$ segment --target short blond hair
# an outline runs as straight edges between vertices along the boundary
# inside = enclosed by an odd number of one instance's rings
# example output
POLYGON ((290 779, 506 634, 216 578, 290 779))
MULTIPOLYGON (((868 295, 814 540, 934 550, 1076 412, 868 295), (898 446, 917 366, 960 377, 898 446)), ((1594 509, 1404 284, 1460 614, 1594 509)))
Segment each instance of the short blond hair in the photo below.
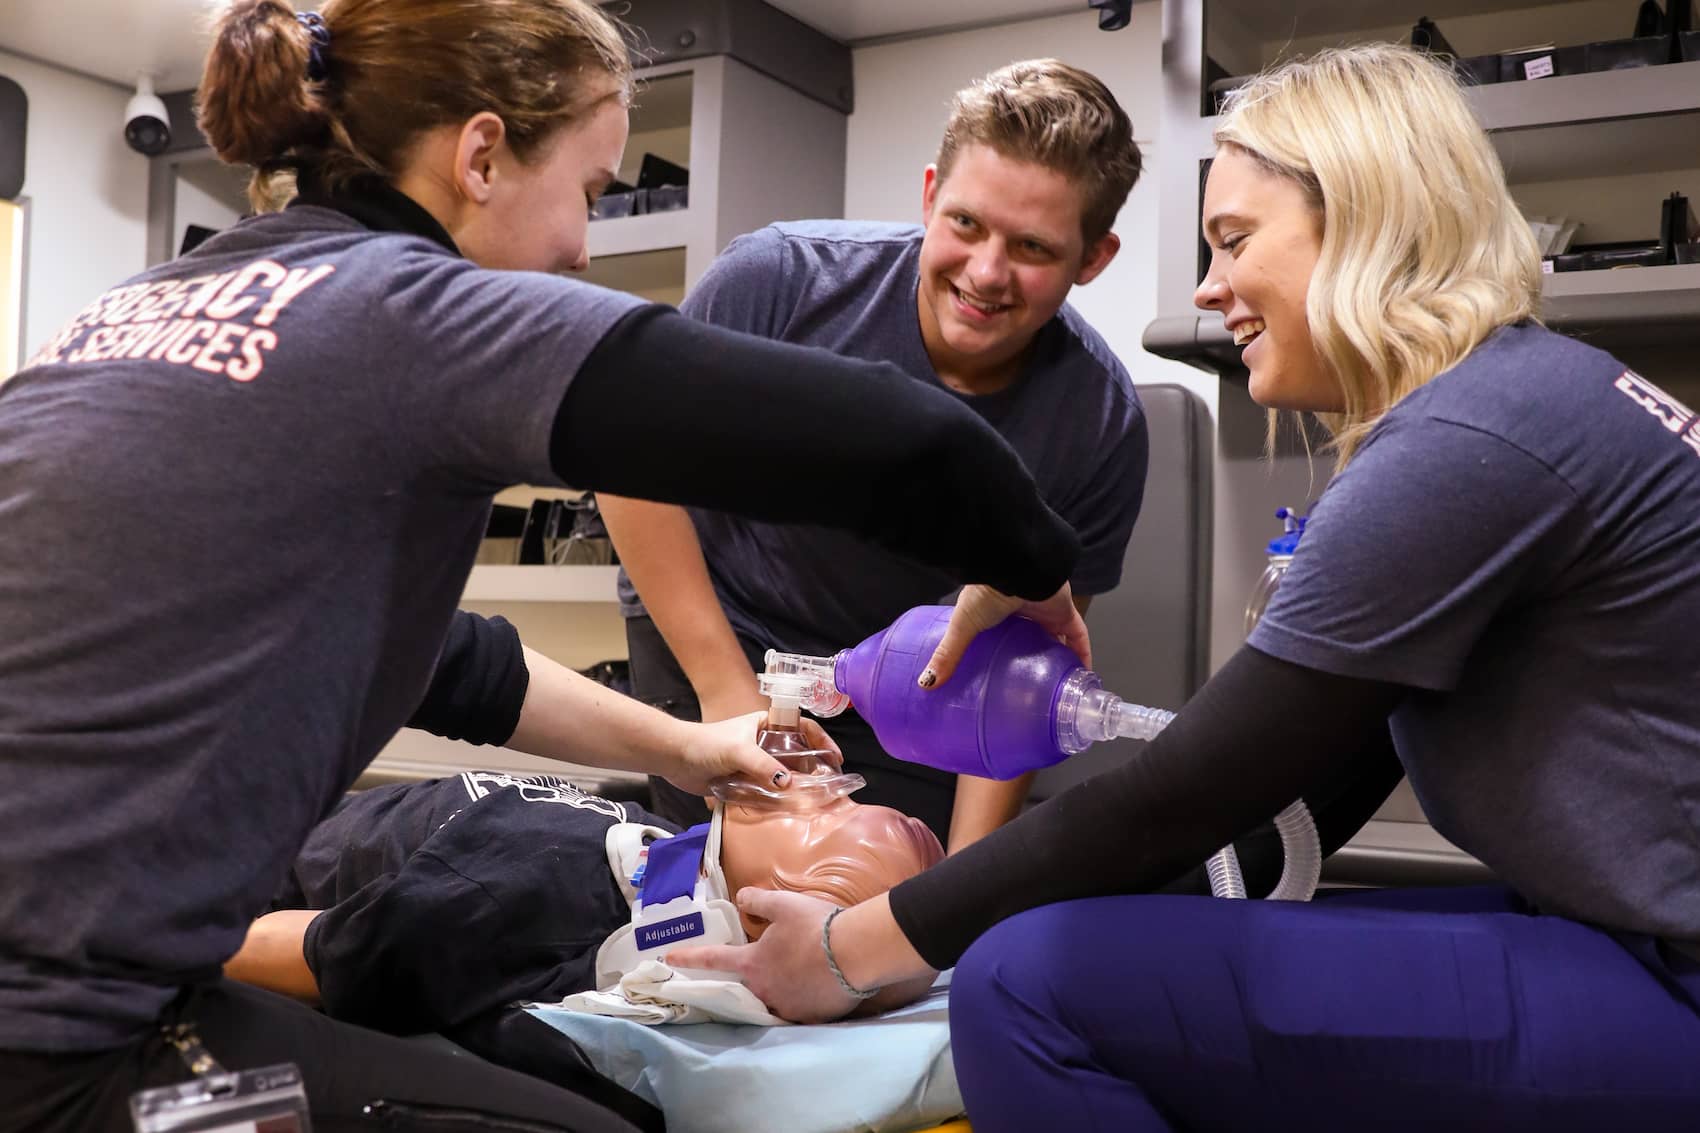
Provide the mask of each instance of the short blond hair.
POLYGON ((1010 63, 969 84, 955 95, 936 161, 940 181, 947 178, 961 147, 978 142, 1006 157, 1041 165, 1069 178, 1082 189, 1082 235, 1089 246, 1108 233, 1142 169, 1142 159, 1129 118, 1104 83, 1090 73, 1052 58, 1010 63))
POLYGON ((1261 75, 1235 92, 1213 137, 1218 146, 1235 146, 1273 173, 1296 181, 1322 215, 1322 247, 1306 300, 1313 343, 1344 393, 1344 412, 1318 415, 1331 432, 1339 466, 1343 468, 1381 415, 1409 393, 1459 362, 1500 326, 1537 317, 1541 292, 1540 256, 1531 232, 1506 187, 1502 166, 1452 74, 1430 57, 1406 48, 1380 44, 1330 50, 1261 75))

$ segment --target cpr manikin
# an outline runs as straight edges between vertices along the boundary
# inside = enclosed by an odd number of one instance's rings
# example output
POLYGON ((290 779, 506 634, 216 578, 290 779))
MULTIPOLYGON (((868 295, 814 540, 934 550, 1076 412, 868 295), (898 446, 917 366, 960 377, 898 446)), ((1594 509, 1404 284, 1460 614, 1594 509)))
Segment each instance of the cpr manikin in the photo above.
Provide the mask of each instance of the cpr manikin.
MULTIPOLYGON (((772 1022, 753 995, 729 977, 665 968, 666 952, 683 944, 740 943, 758 938, 766 925, 741 914, 731 900, 742 887, 801 892, 846 907, 882 893, 943 859, 943 848, 924 823, 889 807, 859 805, 848 796, 865 784, 861 776, 843 773, 806 742, 799 728, 799 703, 807 681, 794 675, 766 674, 760 679, 773 704, 758 742, 792 771, 785 788, 769 788, 741 780, 723 780, 713 787, 718 802, 711 822, 668 838, 661 830, 627 823, 612 827, 608 836, 609 859, 617 877, 629 882, 634 918, 605 941, 597 957, 597 992, 568 997, 565 1006, 653 1021, 686 1021, 699 1015, 661 1017, 640 1011, 652 996, 663 1000, 683 991, 682 1003, 707 1008, 707 1017, 752 1022, 772 1022), (746 997, 752 1010, 741 1013, 735 1002, 746 997), (628 1012, 620 999, 644 1001, 628 1012)), ((932 979, 919 978, 885 987, 862 1006, 860 1013, 878 1013, 911 1003, 926 993, 932 979)))
MULTIPOLYGON (((771 674, 762 676, 763 689, 772 699, 768 721, 758 742, 792 769, 791 785, 775 792, 735 780, 716 785, 724 827, 720 863, 731 894, 747 886, 804 893, 846 908, 878 895, 940 861, 945 854, 934 833, 921 821, 889 807, 854 803, 848 793, 863 785, 860 776, 838 773, 805 744, 799 729, 799 706, 804 680, 771 674)), ((930 977, 885 987, 864 1005, 862 1012, 886 1011, 913 1001, 926 992, 930 977)), ((742 928, 751 941, 759 937, 766 924, 740 914, 742 928)))

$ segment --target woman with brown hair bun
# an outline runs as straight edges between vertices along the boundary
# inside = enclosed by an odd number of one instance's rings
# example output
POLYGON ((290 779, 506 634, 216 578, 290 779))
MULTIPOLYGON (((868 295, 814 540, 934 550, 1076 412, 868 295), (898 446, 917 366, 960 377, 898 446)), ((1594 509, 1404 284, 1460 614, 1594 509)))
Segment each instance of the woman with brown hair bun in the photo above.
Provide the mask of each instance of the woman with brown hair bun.
POLYGON ((455 614, 496 490, 513 483, 565 484, 788 521, 832 522, 974 581, 1034 599, 1060 631, 1075 624, 1065 585, 1079 543, 1042 501, 1014 454, 973 412, 895 371, 692 324, 672 311, 561 276, 586 264, 587 206, 614 176, 626 140, 631 71, 620 29, 585 0, 338 0, 302 17, 277 0, 237 0, 220 19, 199 95, 203 129, 222 158, 255 166, 255 200, 292 199, 103 294, 40 349, 0 396, 0 971, 0 1130, 127 1129, 131 1094, 192 1076, 161 1028, 186 1028, 227 1068, 296 1062, 320 1130, 384 1120, 388 1128, 631 1128, 603 1106, 529 1079, 348 1026, 217 978, 309 831, 397 730, 408 723, 587 764, 658 774, 698 793, 717 775, 783 776, 754 743, 756 715, 705 726, 676 722, 521 650, 510 626, 455 614), (772 477, 766 437, 809 434, 808 479, 772 477))

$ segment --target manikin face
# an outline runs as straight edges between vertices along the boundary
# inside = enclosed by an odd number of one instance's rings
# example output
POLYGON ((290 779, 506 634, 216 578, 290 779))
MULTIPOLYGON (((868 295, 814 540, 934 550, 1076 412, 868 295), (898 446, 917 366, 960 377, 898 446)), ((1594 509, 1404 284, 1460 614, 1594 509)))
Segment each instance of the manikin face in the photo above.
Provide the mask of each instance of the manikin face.
POLYGON ((1041 165, 1009 158, 984 145, 970 144, 959 150, 948 177, 941 179, 934 165, 926 169, 923 196, 924 236, 920 253, 920 279, 917 300, 924 343, 934 366, 947 381, 962 375, 989 375, 990 382, 970 381, 968 392, 991 392, 1017 375, 996 373, 1015 366, 1038 330, 1058 311, 1072 286, 1089 282, 1109 263, 1120 243, 1111 233, 1087 249, 1081 232, 1082 192, 1061 174, 1041 165))
MULTIPOLYGON (((843 906, 880 894, 944 857, 939 841, 923 823, 889 807, 859 805, 842 796, 822 806, 787 810, 726 803, 721 863, 731 895, 745 887, 799 891, 843 906)), ((867 1011, 889 1010, 920 998, 932 984, 930 977, 893 985, 868 1001, 867 1011)), ((767 926, 741 913, 744 930, 753 941, 767 926)))
POLYGON ((485 268, 550 272, 582 271, 588 264, 587 230, 589 205, 615 177, 628 138, 628 111, 618 98, 605 98, 591 113, 556 133, 528 163, 521 163, 503 140, 467 158, 478 167, 478 191, 486 195, 479 207, 465 212, 465 224, 453 233, 464 256, 485 268))
POLYGON ((1206 185, 1202 216, 1204 234, 1213 251, 1209 272, 1194 296, 1197 307, 1222 312, 1228 330, 1244 345, 1243 361, 1250 373, 1249 390, 1252 399, 1266 408, 1320 412, 1338 411, 1343 405, 1341 391, 1313 346, 1306 306, 1310 283, 1321 251, 1321 217, 1297 182, 1272 172, 1235 146, 1219 148, 1206 185))

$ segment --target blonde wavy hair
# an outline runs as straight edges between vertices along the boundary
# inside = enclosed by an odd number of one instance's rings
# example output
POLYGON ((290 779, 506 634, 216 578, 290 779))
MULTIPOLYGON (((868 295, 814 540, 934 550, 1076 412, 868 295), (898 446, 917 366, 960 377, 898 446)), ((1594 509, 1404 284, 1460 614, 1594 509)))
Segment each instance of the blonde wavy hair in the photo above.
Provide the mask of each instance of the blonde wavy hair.
POLYGON ((1213 137, 1217 145, 1237 147, 1271 172, 1295 180, 1322 215, 1322 246, 1306 299, 1312 342, 1344 394, 1344 412, 1320 414, 1342 469, 1381 416, 1402 398, 1459 362, 1501 325, 1537 318, 1542 285, 1538 246, 1506 186, 1502 165, 1451 73, 1428 56, 1395 45, 1367 45, 1326 51, 1260 75, 1235 93, 1213 137))

